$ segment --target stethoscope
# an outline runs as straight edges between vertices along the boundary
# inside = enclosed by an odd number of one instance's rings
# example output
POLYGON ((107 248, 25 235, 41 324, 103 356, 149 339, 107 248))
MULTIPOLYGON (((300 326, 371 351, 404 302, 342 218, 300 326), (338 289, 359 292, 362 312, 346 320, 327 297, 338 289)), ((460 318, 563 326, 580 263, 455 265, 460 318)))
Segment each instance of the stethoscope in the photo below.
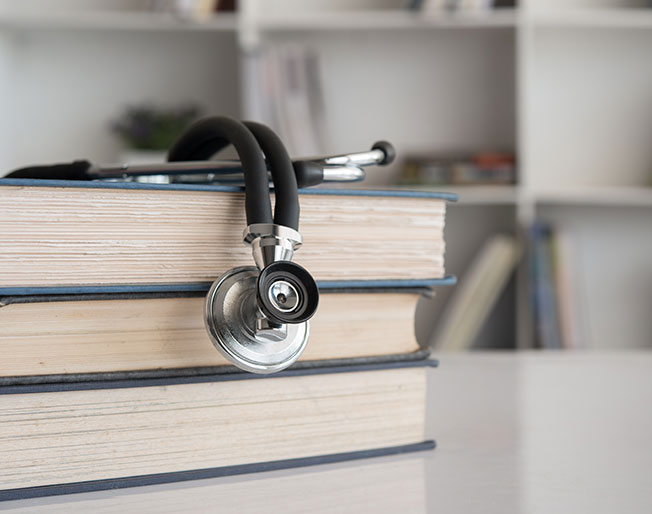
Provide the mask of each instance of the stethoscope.
POLYGON ((299 230, 299 185, 305 187, 331 180, 360 180, 365 177, 361 167, 371 164, 388 164, 394 159, 394 148, 387 142, 378 142, 367 152, 292 161, 280 138, 267 126, 254 122, 242 122, 222 116, 200 120, 186 130, 169 151, 167 165, 95 167, 85 160, 65 165, 25 168, 8 175, 15 178, 64 178, 82 180, 141 180, 152 181, 206 183, 243 181, 245 188, 246 227, 243 234, 243 242, 251 247, 255 266, 237 267, 226 272, 212 284, 205 300, 204 321, 211 342, 226 359, 239 368, 254 373, 268 374, 283 370, 295 362, 305 349, 309 336, 309 320, 316 312, 319 302, 319 289, 314 279, 306 269, 291 260, 303 242, 299 230), (214 155, 229 145, 234 146, 240 161, 207 161, 214 155), (276 201, 273 215, 270 200, 270 174, 276 201))
POLYGON ((240 267, 229 270, 213 283, 206 298, 204 314, 205 324, 210 338, 216 348, 231 362, 242 369, 256 373, 272 373, 282 370, 296 361, 303 352, 309 337, 309 320, 318 308, 319 292, 316 282, 307 270, 292 261, 293 254, 301 246, 302 238, 298 231, 299 219, 298 187, 292 162, 283 144, 277 135, 265 125, 253 122, 242 122, 226 117, 215 117, 199 121, 189 128, 172 147, 168 155, 168 162, 206 160, 230 144, 234 147, 240 159, 245 186, 245 206, 247 226, 243 234, 243 241, 251 246, 255 267, 240 267), (276 203, 273 215, 269 196, 270 192, 265 158, 269 166, 275 193, 276 203))

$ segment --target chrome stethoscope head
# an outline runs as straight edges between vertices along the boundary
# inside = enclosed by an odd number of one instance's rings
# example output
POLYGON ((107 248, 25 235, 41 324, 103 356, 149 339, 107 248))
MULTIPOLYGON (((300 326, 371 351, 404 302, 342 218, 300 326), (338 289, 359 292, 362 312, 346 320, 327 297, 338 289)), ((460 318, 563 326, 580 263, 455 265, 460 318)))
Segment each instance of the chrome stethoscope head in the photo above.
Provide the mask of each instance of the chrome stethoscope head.
MULTIPOLYGON (((265 316, 260 307, 257 296, 260 284, 260 271, 255 267, 241 267, 230 270, 213 283, 206 298, 204 313, 205 325, 212 343, 226 359, 241 369, 255 373, 266 374, 278 372, 288 367, 298 359, 305 349, 309 336, 309 324, 307 320, 299 323, 278 323, 265 316)), ((267 287, 267 293, 279 295, 281 289, 288 299, 284 302, 304 301, 290 298, 290 293, 285 292, 283 281, 278 281, 277 287, 267 287)))
POLYGON ((308 271, 290 260, 300 241, 299 233, 287 227, 271 224, 257 224, 246 227, 244 241, 252 246, 252 252, 257 266, 233 268, 213 283, 206 298, 204 313, 205 325, 212 343, 231 363, 244 370, 256 373, 268 374, 283 370, 296 361, 303 352, 309 337, 309 320, 317 310, 319 299, 319 291, 316 283, 308 271))

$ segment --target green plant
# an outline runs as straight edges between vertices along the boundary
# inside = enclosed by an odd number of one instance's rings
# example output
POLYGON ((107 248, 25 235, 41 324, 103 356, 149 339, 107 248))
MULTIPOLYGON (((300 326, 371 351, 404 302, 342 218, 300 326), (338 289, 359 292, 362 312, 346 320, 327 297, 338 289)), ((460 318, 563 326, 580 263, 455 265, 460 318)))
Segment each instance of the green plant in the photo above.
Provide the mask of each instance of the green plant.
POLYGON ((149 105, 141 105, 137 106, 128 106, 121 117, 110 125, 113 132, 119 136, 126 146, 133 149, 152 150, 168 150, 186 127, 200 115, 200 109, 196 106, 190 105, 173 108, 159 108, 149 105))

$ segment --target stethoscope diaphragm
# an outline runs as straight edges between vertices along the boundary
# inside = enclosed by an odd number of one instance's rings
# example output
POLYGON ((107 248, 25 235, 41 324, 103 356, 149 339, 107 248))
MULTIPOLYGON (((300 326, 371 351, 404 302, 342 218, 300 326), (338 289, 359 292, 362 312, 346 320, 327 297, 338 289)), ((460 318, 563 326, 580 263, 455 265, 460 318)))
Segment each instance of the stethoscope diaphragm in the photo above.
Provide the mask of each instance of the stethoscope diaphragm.
POLYGON ((259 269, 253 266, 235 268, 229 271, 213 283, 206 298, 204 319, 206 328, 213 345, 228 361, 240 368, 251 372, 265 374, 273 373, 283 370, 295 362, 303 352, 309 337, 309 322, 277 324, 269 322, 258 308, 256 294, 259 278, 259 269))

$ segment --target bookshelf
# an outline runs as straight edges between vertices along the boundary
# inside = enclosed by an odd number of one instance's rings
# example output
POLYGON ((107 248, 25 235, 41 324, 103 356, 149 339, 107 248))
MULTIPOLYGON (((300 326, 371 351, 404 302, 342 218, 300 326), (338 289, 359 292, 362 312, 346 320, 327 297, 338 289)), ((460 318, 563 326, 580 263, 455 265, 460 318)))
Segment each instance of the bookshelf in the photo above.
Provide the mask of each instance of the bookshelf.
MULTIPOLYGON (((517 9, 494 10, 487 13, 419 14, 404 11, 400 0, 287 0, 272 2, 241 0, 238 14, 220 14, 206 20, 190 20, 146 11, 146 0, 65 0, 53 8, 46 1, 0 2, 0 107, 5 115, 0 123, 0 166, 3 171, 31 163, 63 161, 84 157, 97 162, 114 162, 120 150, 106 127, 125 104, 146 100, 163 105, 194 101, 210 112, 256 118, 256 68, 261 50, 291 43, 313 48, 319 56, 329 131, 326 152, 363 149, 376 139, 389 139, 401 153, 466 149, 500 148, 517 153, 519 166, 517 185, 435 188, 459 193, 461 201, 449 209, 447 269, 462 277, 488 235, 501 230, 525 239, 529 225, 537 219, 563 225, 575 234, 584 308, 583 321, 590 347, 652 347, 649 307, 652 303, 650 224, 652 217, 652 68, 648 65, 652 42, 652 8, 643 0, 522 0, 517 9)), ((534 332, 527 267, 524 263, 509 284, 477 342, 477 347, 533 347, 534 332)), ((451 291, 440 290, 435 299, 420 305, 417 331, 423 340, 437 323, 451 291)), ((396 178, 398 167, 370 172, 369 185, 386 186, 396 178)))

